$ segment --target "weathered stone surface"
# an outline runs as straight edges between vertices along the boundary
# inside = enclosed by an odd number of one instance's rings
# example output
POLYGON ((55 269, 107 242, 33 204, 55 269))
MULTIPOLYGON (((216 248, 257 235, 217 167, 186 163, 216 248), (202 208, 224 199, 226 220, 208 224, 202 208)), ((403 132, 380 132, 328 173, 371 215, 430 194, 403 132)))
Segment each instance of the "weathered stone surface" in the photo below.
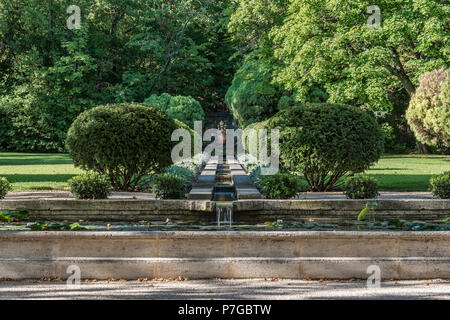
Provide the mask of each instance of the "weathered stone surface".
POLYGON ((151 220, 158 221, 168 218, 172 219, 203 220, 210 214, 213 221, 212 213, 215 213, 215 203, 210 201, 192 200, 68 200, 64 199, 50 200, 35 200, 6 200, 0 201, 0 209, 8 209, 12 210, 20 208, 25 208, 29 210, 31 216, 41 219, 47 219, 56 221, 71 220, 108 221, 130 221, 151 220))
POLYGON ((0 276, 16 279, 50 277, 67 278, 67 267, 74 264, 81 267, 81 277, 102 279, 113 278, 136 279, 140 277, 172 277, 183 276, 191 279, 212 278, 250 278, 267 277, 327 279, 368 278, 367 267, 374 264, 381 268, 381 278, 413 279, 446 278, 450 277, 450 232, 174 232, 12 232, 2 231, 0 235, 0 276))
MULTIPOLYGON (((331 221, 339 219, 355 219, 361 210, 365 207, 367 200, 353 200, 349 199, 329 200, 325 199, 313 200, 265 200, 243 200, 234 202, 233 207, 236 216, 246 220, 262 222, 268 219, 272 221, 278 219, 304 220, 310 218, 327 220, 331 221)), ((414 200, 406 199, 402 200, 380 199, 376 201, 378 205, 373 209, 377 218, 384 219, 430 220, 441 219, 450 215, 450 200, 440 200, 434 199, 414 200)))

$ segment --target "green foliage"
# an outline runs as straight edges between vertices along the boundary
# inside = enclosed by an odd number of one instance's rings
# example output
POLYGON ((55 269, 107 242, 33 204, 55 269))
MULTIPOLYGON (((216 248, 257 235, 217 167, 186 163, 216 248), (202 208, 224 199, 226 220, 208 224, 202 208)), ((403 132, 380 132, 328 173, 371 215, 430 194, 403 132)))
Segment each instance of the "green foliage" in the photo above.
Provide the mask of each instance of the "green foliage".
POLYGON ((21 208, 23 209, 11 210, 4 210, 0 211, 0 221, 5 221, 9 223, 12 222, 18 222, 26 220, 29 218, 29 214, 27 209, 21 208))
POLYGON ((348 199, 366 199, 375 198, 379 195, 378 190, 378 184, 377 180, 371 177, 365 176, 354 176, 346 179, 344 189, 344 193, 348 199))
POLYGON ((111 193, 111 184, 107 176, 102 175, 95 173, 85 173, 74 177, 68 180, 68 183, 70 191, 77 199, 106 199, 111 193))
POLYGON ((278 88, 271 83, 272 77, 271 71, 272 67, 271 62, 262 60, 250 60, 245 62, 241 68, 236 73, 232 83, 226 94, 225 99, 228 107, 233 114, 234 118, 238 120, 240 125, 244 127, 252 123, 264 120, 276 113, 278 101, 281 95, 278 88))
POLYGON ((5 177, 0 177, 0 199, 3 199, 6 195, 8 192, 12 190, 12 186, 9 182, 5 177))
MULTIPOLYGON (((273 86, 277 86, 295 96, 298 102, 320 102, 348 104, 367 110, 387 112, 396 132, 394 148, 398 149, 400 143, 410 145, 409 141, 412 137, 403 120, 410 96, 414 92, 421 74, 450 64, 450 43, 447 23, 450 7, 448 1, 423 0, 417 1, 401 0, 397 1, 385 0, 374 3, 367 0, 353 0, 345 1, 323 0, 312 1, 308 0, 248 0, 237 2, 237 7, 230 20, 229 29, 240 43, 240 52, 250 55, 262 51, 269 53, 263 60, 275 62, 270 64, 271 76, 264 80, 273 86), (367 26, 371 21, 371 13, 367 13, 368 7, 374 4, 380 7, 381 13, 381 24, 379 29, 367 26)), ((280 101, 278 110, 281 110, 286 101, 280 101)))
POLYGON ((434 196, 444 199, 449 199, 450 197, 450 171, 448 171, 438 175, 433 175, 430 180, 430 190, 434 196))
POLYGON ((355 173, 362 172, 378 161, 383 151, 383 139, 381 130, 374 117, 358 108, 344 105, 324 104, 304 104, 281 111, 264 123, 265 128, 280 129, 280 160, 284 168, 294 173, 303 173, 311 191, 327 191, 332 189, 341 177, 349 173, 355 173))
POLYGON ((426 144, 432 145, 436 145, 441 141, 445 146, 450 147, 450 72, 445 70, 445 68, 441 68, 424 74, 420 77, 420 84, 412 98, 408 109, 406 112, 406 117, 410 126, 414 132, 418 140, 426 144))
POLYGON ((180 1, 102 0, 98 1, 78 0, 75 4, 81 8, 82 19, 80 30, 67 30, 66 22, 69 16, 66 12, 69 3, 65 0, 49 0, 44 2, 37 0, 1 0, 0 6, 0 150, 21 151, 65 152, 64 143, 67 131, 74 119, 82 112, 96 106, 110 103, 135 101, 140 102, 151 95, 166 92, 174 95, 193 96, 209 108, 222 104, 222 98, 231 81, 236 64, 228 59, 236 52, 226 28, 232 8, 230 0, 192 0, 180 1))
POLYGON ((151 184, 151 189, 157 198, 166 199, 180 199, 184 198, 184 196, 187 190, 187 185, 184 179, 177 175, 166 173, 158 174, 153 176, 151 184))
POLYGON ((358 214, 357 221, 362 221, 364 220, 366 216, 370 214, 370 217, 372 221, 375 221, 375 217, 373 207, 378 205, 378 203, 373 201, 369 201, 371 202, 367 202, 365 208, 358 214))
POLYGON ((261 192, 266 198, 271 199, 289 199, 294 196, 298 193, 302 191, 302 187, 300 179, 297 175, 286 173, 278 173, 273 175, 269 175, 262 178, 260 183, 261 185, 261 192))
POLYGON ((37 221, 27 225, 27 228, 31 229, 33 231, 76 231, 85 230, 86 228, 82 226, 78 223, 63 223, 51 222, 47 223, 45 222, 37 221))
POLYGON ((194 126, 194 121, 204 121, 205 117, 205 114, 199 102, 193 98, 189 96, 172 96, 166 93, 161 94, 163 95, 153 95, 149 98, 144 101, 144 103, 150 106, 158 108, 165 111, 171 117, 180 120, 191 128, 195 127, 194 126))
POLYGON ((172 165, 165 170, 165 172, 172 175, 176 175, 180 177, 184 180, 185 184, 187 185, 191 184, 192 180, 196 177, 196 173, 189 169, 184 167, 181 167, 177 165, 172 165))
POLYGON ((277 47, 273 55, 283 62, 275 79, 285 85, 287 89, 295 89, 298 95, 304 98, 312 85, 322 85, 330 96, 328 103, 351 103, 375 110, 389 110, 393 107, 388 94, 402 87, 411 95, 420 74, 442 65, 448 65, 450 48, 445 26, 449 8, 448 3, 424 0, 418 5, 413 1, 383 1, 376 3, 380 7, 382 22, 379 29, 369 28, 368 22, 371 15, 366 12, 372 2, 351 0, 345 5, 336 5, 336 1, 326 0, 312 1, 304 0, 291 0, 287 9, 289 16, 281 23, 266 31, 277 47))
POLYGON ((262 189, 262 182, 267 175, 263 175, 261 171, 266 170, 266 173, 272 174, 276 174, 272 168, 269 164, 264 164, 258 163, 257 165, 253 165, 247 166, 247 170, 249 177, 258 188, 258 189, 262 189))
POLYGON ((87 171, 91 170, 108 175, 115 190, 133 190, 142 177, 153 172, 160 171, 170 164, 172 147, 171 134, 177 127, 174 121, 168 117, 166 113, 158 109, 139 104, 117 104, 97 107, 81 114, 73 123, 68 133, 66 142, 71 156, 75 165, 87 171))

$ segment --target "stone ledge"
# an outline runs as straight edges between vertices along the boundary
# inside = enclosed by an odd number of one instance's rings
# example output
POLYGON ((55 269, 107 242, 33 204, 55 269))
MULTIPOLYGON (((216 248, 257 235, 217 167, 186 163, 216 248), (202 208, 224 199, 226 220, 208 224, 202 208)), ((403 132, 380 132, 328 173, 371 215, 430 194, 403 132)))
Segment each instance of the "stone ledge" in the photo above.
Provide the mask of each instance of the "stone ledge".
MULTIPOLYGON (((29 210, 31 215, 37 218, 58 221, 64 220, 117 221, 137 221, 142 220, 159 221, 166 218, 208 221, 215 221, 216 202, 206 200, 144 200, 140 199, 132 200, 127 199, 89 200, 59 199, 39 199, 21 200, 8 199, 0 201, 0 209, 12 209, 25 208, 29 210)), ((367 200, 350 200, 346 199, 334 200, 323 199, 317 200, 254 200, 241 200, 233 202, 233 210, 235 221, 241 220, 250 223, 272 221, 278 219, 305 220, 310 218, 326 220, 347 219, 355 219, 358 213, 365 207, 367 200)), ((378 206, 374 208, 376 218, 385 219, 432 220, 444 218, 450 216, 450 200, 426 199, 422 200, 412 199, 397 200, 387 199, 377 199, 378 206)))
POLYGON ((334 279, 367 278, 367 266, 374 265, 380 266, 382 279, 415 279, 444 278, 450 277, 450 232, 243 232, 20 232, 6 232, 0 232, 0 277, 17 279, 49 277, 67 278, 66 268, 74 263, 80 267, 82 278, 108 279, 113 278, 136 279, 140 277, 174 278, 181 276, 193 279, 215 278, 245 278, 278 277, 289 279, 334 279))

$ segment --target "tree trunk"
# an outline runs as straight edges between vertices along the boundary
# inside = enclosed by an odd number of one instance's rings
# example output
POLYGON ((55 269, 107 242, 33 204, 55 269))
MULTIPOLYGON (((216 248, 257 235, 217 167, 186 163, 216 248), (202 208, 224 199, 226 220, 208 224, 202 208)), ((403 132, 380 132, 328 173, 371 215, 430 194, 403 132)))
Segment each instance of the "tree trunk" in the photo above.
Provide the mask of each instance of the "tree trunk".
POLYGON ((417 141, 416 146, 419 154, 427 154, 428 152, 428 147, 424 144, 420 143, 422 142, 417 141))
POLYGON ((385 68, 393 75, 397 77, 401 82, 403 86, 411 97, 414 93, 416 88, 410 79, 406 72, 400 59, 400 57, 397 51, 394 47, 388 46, 386 47, 392 52, 394 61, 394 67, 389 64, 385 64, 385 68))

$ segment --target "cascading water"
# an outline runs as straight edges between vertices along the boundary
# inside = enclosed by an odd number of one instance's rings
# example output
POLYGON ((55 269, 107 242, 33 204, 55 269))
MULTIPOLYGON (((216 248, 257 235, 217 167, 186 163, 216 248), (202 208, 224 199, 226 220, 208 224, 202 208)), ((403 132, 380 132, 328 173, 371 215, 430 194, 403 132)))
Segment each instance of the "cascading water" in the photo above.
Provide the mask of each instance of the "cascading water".
POLYGON ((230 228, 232 225, 232 216, 233 212, 232 207, 228 206, 227 207, 223 206, 224 207, 219 206, 215 208, 217 209, 216 210, 217 225, 220 229, 221 225, 229 224, 228 225, 230 228))

